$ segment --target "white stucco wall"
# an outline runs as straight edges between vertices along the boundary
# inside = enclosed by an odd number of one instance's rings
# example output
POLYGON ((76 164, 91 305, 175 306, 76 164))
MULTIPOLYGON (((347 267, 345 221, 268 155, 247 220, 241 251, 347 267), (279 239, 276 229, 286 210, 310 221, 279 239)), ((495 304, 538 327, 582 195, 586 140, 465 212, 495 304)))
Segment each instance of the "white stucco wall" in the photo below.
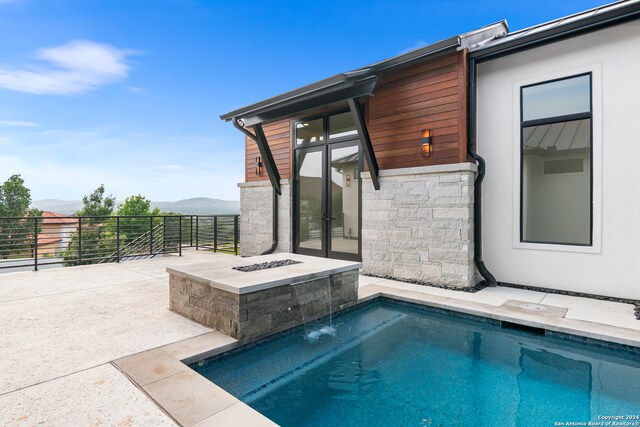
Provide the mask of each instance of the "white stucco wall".
POLYGON ((595 294, 640 299, 640 167, 640 49, 640 20, 479 64, 478 73, 478 151, 487 161, 487 170, 483 191, 483 251, 486 264, 499 281, 595 294), (584 73, 592 72, 593 122, 593 247, 577 247, 520 243, 519 238, 519 88, 523 85, 584 73))

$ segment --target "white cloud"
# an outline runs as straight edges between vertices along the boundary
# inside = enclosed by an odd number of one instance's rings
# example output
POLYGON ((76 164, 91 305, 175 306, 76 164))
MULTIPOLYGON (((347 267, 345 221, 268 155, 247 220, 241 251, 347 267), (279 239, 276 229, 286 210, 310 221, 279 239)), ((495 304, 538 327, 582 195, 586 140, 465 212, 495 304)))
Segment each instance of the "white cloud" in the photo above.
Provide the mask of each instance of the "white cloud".
MULTIPOLYGON (((40 126, 36 123, 27 121, 7 120, 0 120, 0 126, 19 127, 35 127, 40 126)), ((1 3, 2 0, 0 0, 1 3)))
POLYGON ((143 95, 147 94, 147 91, 144 89, 139 87, 133 86, 131 86, 128 88, 129 92, 130 92, 134 94, 143 95))
POLYGON ((64 95, 85 93, 94 89, 123 80, 128 76, 129 66, 126 61, 127 57, 137 52, 86 40, 76 40, 60 46, 39 49, 35 54, 40 63, 22 67, 12 67, 0 64, 0 88, 27 93, 64 95))

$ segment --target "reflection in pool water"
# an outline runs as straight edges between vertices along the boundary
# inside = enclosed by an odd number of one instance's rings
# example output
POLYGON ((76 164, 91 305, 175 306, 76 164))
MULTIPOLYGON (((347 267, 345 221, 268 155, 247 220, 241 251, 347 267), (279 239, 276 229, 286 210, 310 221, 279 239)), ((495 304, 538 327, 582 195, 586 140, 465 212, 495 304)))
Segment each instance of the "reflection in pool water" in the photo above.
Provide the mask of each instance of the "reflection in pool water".
MULTIPOLYGON (((498 325, 383 301, 367 305, 333 318, 334 334, 320 334, 314 341, 305 337, 304 330, 300 329, 208 362, 196 370, 282 426, 420 426, 461 425, 488 426, 501 425, 552 426, 556 422, 575 421, 579 422, 598 421, 598 416, 617 415, 640 415, 640 353, 607 349, 566 340, 501 329, 498 325)), ((320 325, 306 329, 319 331, 320 325)))

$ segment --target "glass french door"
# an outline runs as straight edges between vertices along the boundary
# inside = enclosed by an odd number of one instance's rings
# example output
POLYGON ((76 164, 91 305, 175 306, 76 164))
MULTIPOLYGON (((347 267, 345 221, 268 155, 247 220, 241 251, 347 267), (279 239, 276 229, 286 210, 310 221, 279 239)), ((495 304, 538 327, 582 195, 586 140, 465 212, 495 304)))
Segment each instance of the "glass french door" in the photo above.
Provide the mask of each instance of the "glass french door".
POLYGON ((295 251, 299 253, 330 258, 357 260, 361 260, 360 232, 361 228, 360 209, 360 183, 361 155, 357 141, 337 142, 296 149, 294 225, 295 229, 295 251))

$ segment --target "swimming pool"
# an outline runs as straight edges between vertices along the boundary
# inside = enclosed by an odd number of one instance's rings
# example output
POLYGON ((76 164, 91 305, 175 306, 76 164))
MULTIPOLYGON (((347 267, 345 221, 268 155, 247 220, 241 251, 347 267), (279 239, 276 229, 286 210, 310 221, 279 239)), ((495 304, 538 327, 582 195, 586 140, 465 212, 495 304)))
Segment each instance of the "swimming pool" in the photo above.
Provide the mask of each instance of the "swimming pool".
POLYGON ((448 313, 383 299, 379 299, 328 320, 312 324, 194 365, 195 370, 244 402, 282 426, 344 426, 533 425, 550 426, 568 422, 604 422, 620 415, 618 421, 640 426, 640 351, 628 348, 615 349, 563 338, 504 328, 498 322, 448 313))

